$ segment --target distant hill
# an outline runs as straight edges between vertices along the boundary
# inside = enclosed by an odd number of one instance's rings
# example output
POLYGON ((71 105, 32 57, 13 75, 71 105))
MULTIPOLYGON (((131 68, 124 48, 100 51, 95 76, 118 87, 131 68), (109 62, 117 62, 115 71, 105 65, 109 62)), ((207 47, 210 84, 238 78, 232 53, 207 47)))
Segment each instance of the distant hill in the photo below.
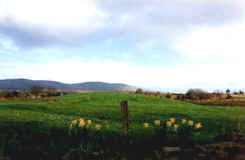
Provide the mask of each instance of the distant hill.
POLYGON ((31 88, 33 86, 40 86, 46 88, 50 87, 54 87, 58 90, 65 91, 77 91, 81 90, 92 91, 117 91, 134 90, 137 88, 129 85, 119 83, 115 83, 95 82, 87 82, 81 83, 69 84, 53 81, 39 80, 19 79, 6 79, 4 80, 0 80, 0 89, 3 90, 27 90, 31 88))

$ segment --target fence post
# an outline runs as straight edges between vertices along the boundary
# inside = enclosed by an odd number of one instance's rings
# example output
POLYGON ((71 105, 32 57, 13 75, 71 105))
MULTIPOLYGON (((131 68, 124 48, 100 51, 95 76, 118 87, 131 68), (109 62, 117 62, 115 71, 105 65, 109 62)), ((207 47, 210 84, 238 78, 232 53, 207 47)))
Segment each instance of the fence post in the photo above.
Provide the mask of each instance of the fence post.
POLYGON ((124 132, 124 135, 127 136, 128 136, 129 132, 129 128, 128 117, 128 105, 127 101, 122 101, 121 104, 122 120, 124 132))

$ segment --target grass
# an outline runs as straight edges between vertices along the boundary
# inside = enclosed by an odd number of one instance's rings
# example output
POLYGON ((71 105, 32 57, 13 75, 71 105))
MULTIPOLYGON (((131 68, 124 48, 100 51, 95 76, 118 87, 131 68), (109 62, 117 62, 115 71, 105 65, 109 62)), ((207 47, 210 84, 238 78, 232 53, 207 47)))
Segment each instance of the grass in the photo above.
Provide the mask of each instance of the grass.
POLYGON ((41 100, 17 101, 19 100, 3 102, 0 103, 0 130, 1 134, 14 135, 18 129, 21 133, 21 135, 25 134, 29 137, 32 133, 33 136, 48 135, 54 138, 58 138, 51 132, 58 131, 61 135, 65 135, 68 127, 72 120, 80 118, 91 119, 94 123, 103 124, 101 125, 110 124, 110 130, 117 134, 122 134, 122 128, 120 102, 127 99, 129 107, 129 122, 132 133, 136 137, 146 135, 145 129, 142 129, 142 123, 147 122, 152 125, 156 119, 167 121, 171 117, 175 117, 179 123, 182 118, 191 119, 195 121, 202 122, 203 126, 202 134, 196 137, 197 141, 209 142, 223 130, 221 129, 231 130, 237 127, 237 120, 238 116, 243 116, 245 112, 245 108, 239 107, 215 107, 203 106, 172 100, 161 98, 163 99, 141 95, 122 93, 107 93, 100 92, 96 93, 70 94, 56 98, 56 101, 50 102, 40 99, 41 100))
POLYGON ((119 93, 99 93, 72 94, 56 98, 56 101, 51 103, 44 100, 15 101, 11 101, 0 103, 0 122, 2 126, 5 123, 34 122, 38 122, 46 124, 49 126, 53 126, 62 128, 66 128, 70 123, 74 119, 82 117, 86 119, 91 119, 95 122, 100 123, 109 123, 113 129, 120 131, 121 127, 121 116, 120 103, 123 99, 128 101, 129 109, 130 126, 133 128, 141 127, 143 122, 148 122, 153 123, 155 119, 166 120, 172 117, 179 119, 185 118, 203 122, 204 130, 210 134, 213 134, 217 132, 221 125, 227 127, 234 127, 236 124, 236 118, 244 113, 245 109, 238 107, 215 107, 201 106, 173 100, 150 97, 142 95, 119 93))

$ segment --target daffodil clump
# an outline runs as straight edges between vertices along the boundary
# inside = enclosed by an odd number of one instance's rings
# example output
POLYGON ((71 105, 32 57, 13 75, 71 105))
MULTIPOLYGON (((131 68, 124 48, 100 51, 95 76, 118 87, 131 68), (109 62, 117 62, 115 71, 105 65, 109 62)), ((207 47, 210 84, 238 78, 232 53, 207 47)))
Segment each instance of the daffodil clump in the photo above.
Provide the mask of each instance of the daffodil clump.
MULTIPOLYGON (((177 120, 176 118, 172 117, 167 120, 168 121, 160 120, 154 120, 153 123, 154 124, 146 122, 142 124, 142 128, 147 129, 154 129, 158 136, 165 137, 163 136, 167 137, 173 135, 178 138, 178 139, 183 141, 191 139, 191 138, 194 134, 194 132, 198 132, 203 126, 201 122, 196 122, 192 120, 185 119, 177 120)), ((86 137, 89 133, 88 134, 89 129, 94 129, 98 135, 101 129, 109 129, 110 125, 106 123, 104 127, 100 124, 96 124, 92 123, 92 120, 86 120, 82 118, 79 118, 81 119, 73 120, 69 126, 69 129, 70 133, 75 133, 72 135, 86 135, 86 137)))
POLYGON ((172 130, 176 132, 177 132, 178 128, 179 128, 179 124, 176 123, 176 119, 172 117, 166 122, 166 126, 168 130, 172 130))
POLYGON ((202 122, 196 122, 196 124, 193 120, 189 120, 183 119, 182 118, 181 123, 182 128, 188 128, 194 130, 198 130, 202 128, 203 127, 201 123, 202 122))
POLYGON ((177 132, 178 128, 185 127, 193 127, 193 129, 200 129, 202 128, 202 124, 200 122, 194 123, 194 121, 192 120, 181 119, 181 123, 179 124, 176 123, 176 119, 174 118, 170 118, 166 123, 166 127, 168 128, 173 127, 177 132))
POLYGON ((99 146, 101 144, 99 143, 104 143, 102 137, 103 137, 101 133, 100 132, 101 129, 103 128, 101 124, 97 124, 93 123, 91 119, 86 120, 82 118, 74 120, 69 124, 69 134, 75 142, 77 142, 82 150, 84 151, 88 151, 90 145, 91 146, 96 146, 95 148, 99 146))
POLYGON ((180 144, 181 145, 189 145, 193 144, 193 137, 197 131, 198 133, 202 127, 203 127, 201 122, 196 122, 192 120, 190 120, 182 119, 181 122, 182 124, 178 131, 177 137, 180 144))
MULTIPOLYGON (((181 119, 181 123, 178 124, 175 118, 173 117, 172 117, 167 121, 165 123, 165 127, 170 128, 168 129, 173 128, 176 132, 179 128, 184 127, 193 127, 193 129, 200 129, 202 128, 202 124, 200 122, 194 123, 194 121, 193 120, 181 119)), ((155 120, 154 122, 154 126, 156 127, 160 127, 162 123, 161 124, 161 120, 155 120)), ((149 123, 143 123, 143 128, 149 128, 150 124, 149 126, 149 123)))
MULTIPOLYGON (((195 132, 199 132, 200 130, 203 126, 201 122, 196 122, 192 120, 185 119, 177 120, 176 118, 172 117, 167 120, 168 121, 154 120, 153 124, 156 134, 161 137, 166 137, 173 136, 177 138, 178 140, 183 141, 185 141, 182 143, 189 143, 189 142, 192 138, 195 132)), ((145 129, 150 127, 150 124, 145 122, 144 124, 143 122, 143 128, 145 129)))
POLYGON ((85 121, 83 118, 78 119, 80 120, 73 120, 71 124, 69 125, 69 129, 80 128, 85 128, 86 127, 87 128, 91 126, 92 125, 92 121, 90 120, 85 121))
MULTIPOLYGON (((70 134, 72 132, 74 132, 78 134, 79 131, 88 131, 89 128, 93 129, 97 131, 98 131, 102 129, 102 125, 98 124, 94 124, 93 125, 92 120, 88 119, 90 120, 86 120, 82 118, 81 118, 77 120, 73 120, 69 126, 69 130, 70 134)), ((105 128, 109 128, 109 127, 108 123, 105 127, 105 128)))

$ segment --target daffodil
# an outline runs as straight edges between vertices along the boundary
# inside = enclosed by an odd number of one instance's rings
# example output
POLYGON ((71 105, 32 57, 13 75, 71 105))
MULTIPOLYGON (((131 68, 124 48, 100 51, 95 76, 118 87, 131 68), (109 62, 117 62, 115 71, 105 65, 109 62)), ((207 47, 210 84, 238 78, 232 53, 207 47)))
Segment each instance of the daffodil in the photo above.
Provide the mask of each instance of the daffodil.
POLYGON ((195 127, 197 129, 198 129, 202 128, 202 124, 200 122, 196 124, 195 127))
POLYGON ((160 126, 161 121, 159 120, 155 120, 154 123, 155 126, 160 126))
POLYGON ((190 120, 189 119, 188 124, 189 126, 193 126, 194 125, 194 121, 190 120))
POLYGON ((91 126, 90 125, 92 124, 92 121, 91 120, 87 120, 87 125, 91 126))
POLYGON ((174 125, 174 129, 176 132, 179 127, 179 125, 177 124, 174 125))
POLYGON ((175 118, 170 118, 170 120, 172 124, 175 123, 175 118))
POLYGON ((70 131, 72 129, 73 125, 74 124, 70 124, 69 127, 70 131))
POLYGON ((172 122, 171 121, 167 121, 166 124, 167 127, 171 127, 172 126, 172 122))
POLYGON ((186 119, 182 119, 182 124, 186 124, 187 120, 186 119))
POLYGON ((79 127, 83 128, 86 124, 84 120, 81 120, 79 124, 79 127))
POLYGON ((72 122, 72 126, 76 126, 77 122, 77 120, 73 120, 72 122))
POLYGON ((148 128, 149 126, 149 124, 147 123, 143 123, 143 128, 148 128))
POLYGON ((95 126, 96 130, 100 130, 102 127, 102 126, 98 124, 96 125, 95 126))

